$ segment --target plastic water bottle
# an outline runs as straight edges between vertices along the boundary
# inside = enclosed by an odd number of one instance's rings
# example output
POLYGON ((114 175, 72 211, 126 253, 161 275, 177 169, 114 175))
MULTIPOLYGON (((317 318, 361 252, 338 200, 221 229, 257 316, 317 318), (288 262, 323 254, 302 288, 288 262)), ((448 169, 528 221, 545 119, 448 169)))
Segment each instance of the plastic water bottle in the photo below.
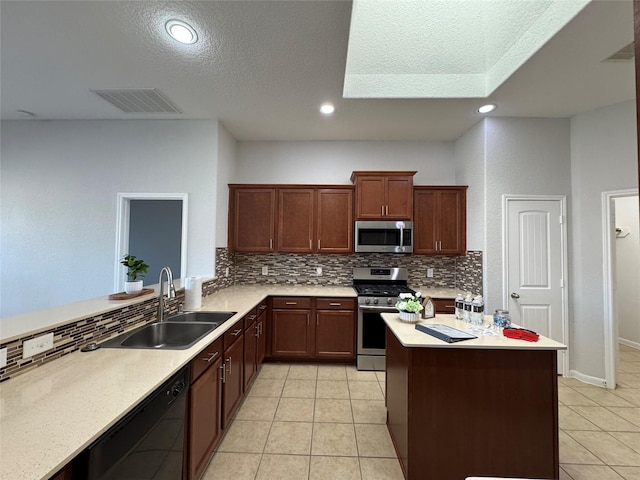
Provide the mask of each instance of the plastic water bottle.
POLYGON ((481 295, 477 295, 473 300, 471 305, 472 309, 471 314, 471 323, 475 325, 482 325, 483 321, 483 316, 484 308, 483 299, 481 295))
POLYGON ((463 306, 464 304, 463 317, 463 321, 468 322, 472 321, 471 320, 472 302, 472 298, 471 294, 467 294, 467 295, 464 299, 463 306))
POLYGON ((463 320, 464 302, 464 298, 463 296, 460 292, 456 297, 454 305, 455 305, 455 318, 458 320, 463 320))

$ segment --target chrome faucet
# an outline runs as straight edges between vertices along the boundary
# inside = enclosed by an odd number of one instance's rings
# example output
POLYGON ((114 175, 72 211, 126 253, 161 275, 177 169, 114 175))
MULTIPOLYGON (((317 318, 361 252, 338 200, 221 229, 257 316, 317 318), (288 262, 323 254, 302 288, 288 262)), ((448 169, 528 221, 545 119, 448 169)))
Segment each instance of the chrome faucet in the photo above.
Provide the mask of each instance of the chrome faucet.
POLYGON ((166 301, 167 300, 176 296, 172 273, 170 267, 163 267, 161 270, 159 280, 159 297, 157 319, 158 322, 162 322, 164 320, 166 301), (166 299, 165 300, 164 285, 162 280, 164 272, 166 272, 168 286, 167 287, 166 299))

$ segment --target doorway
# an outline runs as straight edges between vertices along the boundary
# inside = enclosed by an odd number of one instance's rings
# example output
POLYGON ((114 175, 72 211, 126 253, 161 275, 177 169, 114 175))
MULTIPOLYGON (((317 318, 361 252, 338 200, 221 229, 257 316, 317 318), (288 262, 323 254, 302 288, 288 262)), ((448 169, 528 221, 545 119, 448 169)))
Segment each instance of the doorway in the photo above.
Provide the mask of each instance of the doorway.
POLYGON ((116 246, 116 263, 114 279, 115 291, 122 291, 126 280, 125 269, 119 262, 125 254, 129 253, 144 260, 150 267, 144 280, 144 285, 156 284, 161 268, 168 265, 174 274, 174 278, 185 278, 187 269, 187 224, 188 198, 187 194, 139 194, 119 193, 118 199, 117 237, 116 246))
POLYGON ((603 288, 605 348, 605 386, 612 389, 616 387, 618 377, 619 343, 626 343, 635 348, 640 348, 640 326, 637 319, 637 309, 631 318, 626 311, 629 307, 624 301, 637 302, 640 295, 637 275, 639 267, 637 254, 638 248, 638 210, 632 210, 629 215, 622 207, 628 202, 638 207, 638 189, 602 192, 603 245, 603 288), (631 323, 620 323, 622 316, 631 323), (629 258, 622 257, 629 254, 629 258))
MULTIPOLYGON (((503 195, 503 305, 510 311, 513 322, 566 345, 567 341, 568 321, 566 220, 566 196, 521 196, 503 195)), ((566 376, 568 364, 567 351, 558 351, 558 373, 566 376)))

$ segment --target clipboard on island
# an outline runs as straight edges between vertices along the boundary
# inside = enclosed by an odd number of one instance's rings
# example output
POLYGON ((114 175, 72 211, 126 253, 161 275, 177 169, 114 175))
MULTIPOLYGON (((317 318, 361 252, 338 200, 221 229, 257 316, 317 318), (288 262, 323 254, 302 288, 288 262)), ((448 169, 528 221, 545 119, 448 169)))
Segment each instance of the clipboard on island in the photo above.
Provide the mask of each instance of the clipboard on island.
POLYGON ((433 324, 429 325, 425 324, 415 324, 415 329, 444 341, 450 343, 473 339, 477 338, 477 337, 466 332, 441 324, 433 324))

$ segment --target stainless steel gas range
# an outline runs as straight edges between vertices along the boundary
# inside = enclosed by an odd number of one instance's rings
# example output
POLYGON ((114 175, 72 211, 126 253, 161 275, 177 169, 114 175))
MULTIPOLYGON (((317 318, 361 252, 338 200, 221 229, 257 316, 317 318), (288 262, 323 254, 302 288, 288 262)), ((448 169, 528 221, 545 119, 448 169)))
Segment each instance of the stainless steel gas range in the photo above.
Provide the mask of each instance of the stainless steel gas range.
POLYGON ((386 312, 396 312, 395 305, 401 293, 415 292, 407 286, 408 272, 406 268, 368 267, 353 268, 353 287, 358 294, 357 337, 357 370, 385 370, 385 360, 386 326, 379 313, 386 312))

